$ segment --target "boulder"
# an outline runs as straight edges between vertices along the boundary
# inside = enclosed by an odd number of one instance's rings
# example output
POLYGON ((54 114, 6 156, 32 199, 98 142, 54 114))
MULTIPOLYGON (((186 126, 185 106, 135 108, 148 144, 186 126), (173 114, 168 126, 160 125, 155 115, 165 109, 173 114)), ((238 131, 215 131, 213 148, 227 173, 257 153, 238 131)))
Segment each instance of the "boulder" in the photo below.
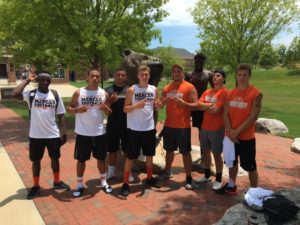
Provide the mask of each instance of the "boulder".
MULTIPOLYGON (((249 217, 253 214, 257 215, 259 225, 267 225, 267 223, 264 217, 264 213, 262 212, 255 212, 246 206, 242 203, 238 203, 227 210, 222 218, 216 223, 213 225, 247 225, 247 221, 249 217)), ((283 195, 290 200, 294 201, 298 207, 299 205, 300 207, 300 188, 295 188, 291 189, 283 189, 275 192, 283 195)), ((297 216, 294 217, 284 223, 286 225, 299 225, 300 223, 300 212, 299 210, 297 216)))
POLYGON ((292 151, 296 153, 300 154, 300 138, 295 138, 291 146, 291 151, 292 151))
POLYGON ((124 56, 123 60, 122 65, 126 70, 128 75, 128 84, 130 85, 138 83, 137 74, 137 70, 140 65, 146 65, 150 67, 150 77, 149 84, 151 84, 155 86, 158 86, 159 80, 160 82, 162 72, 164 67, 162 62, 158 57, 152 56, 142 53, 138 53, 133 51, 129 49, 125 49, 123 52, 123 56, 124 56))
POLYGON ((256 132, 261 133, 269 133, 274 134, 287 133, 289 132, 288 129, 283 122, 275 119, 259 118, 256 122, 256 132))

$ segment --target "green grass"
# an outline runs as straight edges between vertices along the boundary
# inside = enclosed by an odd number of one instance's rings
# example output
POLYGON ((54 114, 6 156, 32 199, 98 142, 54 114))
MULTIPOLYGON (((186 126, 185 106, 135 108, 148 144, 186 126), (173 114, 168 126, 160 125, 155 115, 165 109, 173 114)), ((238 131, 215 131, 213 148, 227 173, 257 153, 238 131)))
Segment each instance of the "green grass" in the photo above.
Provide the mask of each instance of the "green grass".
MULTIPOLYGON (((289 133, 285 136, 294 138, 300 136, 300 70, 275 69, 273 70, 258 70, 254 71, 250 82, 262 91, 263 95, 263 107, 260 116, 268 118, 281 120, 289 129, 289 133)), ((23 103, 11 100, 3 100, 1 103, 12 109, 23 118, 28 120, 28 109, 26 103, 22 102, 23 103)), ((228 74, 226 86, 228 89, 232 89, 235 84, 234 74, 228 74)), ((85 81, 80 82, 70 82, 70 84, 79 88, 87 85, 85 81)), ((67 114, 66 116, 68 123, 73 126, 74 116, 67 114)), ((161 110, 159 113, 159 121, 165 120, 165 110, 161 110)), ((165 80, 160 82, 159 87, 159 93, 161 93, 162 87, 168 83, 165 80)), ((65 105, 69 104, 70 98, 63 98, 65 105)), ((112 85, 111 81, 104 82, 104 87, 112 85)))

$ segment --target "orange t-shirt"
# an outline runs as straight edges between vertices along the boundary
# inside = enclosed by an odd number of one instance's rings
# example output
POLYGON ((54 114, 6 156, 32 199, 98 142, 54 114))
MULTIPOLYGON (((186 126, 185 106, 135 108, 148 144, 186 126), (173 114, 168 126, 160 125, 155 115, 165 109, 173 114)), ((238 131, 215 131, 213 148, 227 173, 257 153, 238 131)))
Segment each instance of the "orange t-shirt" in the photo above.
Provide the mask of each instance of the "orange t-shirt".
MULTIPOLYGON (((190 118, 191 114, 189 110, 183 107, 178 106, 175 102, 175 101, 171 99, 167 104, 166 109, 166 115, 165 126, 172 128, 190 128, 190 118)), ((184 81, 178 86, 176 86, 172 83, 164 87, 163 92, 163 94, 167 97, 173 97, 177 96, 178 97, 183 98, 184 101, 189 102, 190 102, 190 94, 192 90, 196 91, 193 85, 188 82, 184 81)))
POLYGON ((213 103, 215 104, 217 108, 222 108, 222 110, 218 113, 211 113, 207 111, 204 112, 204 114, 202 126, 203 129, 211 131, 216 131, 223 127, 224 127, 223 110, 224 105, 226 101, 228 93, 227 89, 223 87, 224 88, 222 88, 218 90, 210 89, 205 91, 202 95, 199 100, 199 102, 206 103, 213 103))
MULTIPOLYGON (((230 91, 228 96, 229 106, 228 114, 231 125, 232 128, 235 129, 239 127, 250 115, 252 107, 253 104, 256 98, 260 93, 260 91, 255 88, 255 87, 251 85, 246 89, 241 91, 236 88, 230 91)), ((253 124, 239 134, 238 139, 245 140, 249 140, 254 138, 255 136, 255 123, 253 123, 253 124)))

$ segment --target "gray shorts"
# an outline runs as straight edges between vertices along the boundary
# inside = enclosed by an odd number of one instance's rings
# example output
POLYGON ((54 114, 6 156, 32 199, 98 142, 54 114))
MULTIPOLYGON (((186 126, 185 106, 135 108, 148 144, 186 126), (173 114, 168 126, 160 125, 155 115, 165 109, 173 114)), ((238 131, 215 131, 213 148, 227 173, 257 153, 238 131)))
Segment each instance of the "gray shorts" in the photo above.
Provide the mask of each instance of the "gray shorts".
POLYGON ((224 128, 220 128, 219 130, 215 131, 210 131, 203 129, 201 129, 201 134, 200 139, 201 149, 206 150, 210 150, 214 153, 222 153, 223 145, 223 141, 225 133, 224 128))

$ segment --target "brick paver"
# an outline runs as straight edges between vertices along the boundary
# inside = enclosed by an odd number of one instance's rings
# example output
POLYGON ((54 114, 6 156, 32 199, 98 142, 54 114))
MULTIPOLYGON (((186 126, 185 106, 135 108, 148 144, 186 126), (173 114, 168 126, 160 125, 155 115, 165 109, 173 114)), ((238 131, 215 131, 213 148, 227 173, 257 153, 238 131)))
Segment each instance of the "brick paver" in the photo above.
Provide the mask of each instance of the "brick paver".
MULTIPOLYGON (((172 180, 161 182, 162 188, 157 190, 145 189, 142 183, 147 175, 141 171, 133 172, 139 181, 131 185, 131 195, 126 199, 120 198, 119 193, 122 181, 122 164, 118 165, 118 178, 110 183, 114 189, 113 194, 107 196, 99 187, 99 176, 94 159, 88 161, 84 179, 87 188, 82 198, 73 198, 71 192, 53 191, 51 187, 53 180, 48 156, 43 158, 40 183, 43 189, 39 198, 33 200, 46 224, 52 225, 67 224, 89 224, 93 225, 100 224, 147 224, 151 225, 164 224, 212 224, 218 221, 227 209, 240 201, 239 197, 216 195, 211 189, 211 184, 204 185, 198 190, 188 191, 183 188, 185 177, 181 157, 176 156, 173 166, 178 168, 179 174, 176 174, 172 180)), ((292 140, 271 135, 257 134, 257 161, 261 187, 276 189, 282 187, 293 187, 300 184, 300 155, 293 153, 289 150, 292 140)), ((0 140, 8 153, 26 187, 32 187, 31 164, 28 158, 28 122, 23 120, 13 112, 0 104, 0 140)), ((73 158, 74 134, 69 134, 68 143, 62 147, 61 168, 61 178, 74 188, 76 184, 76 162, 73 158)), ((248 177, 238 177, 238 185, 240 192, 248 186, 248 177)), ((193 144, 197 144, 197 132, 193 129, 193 144)), ((193 177, 199 176, 199 172, 193 171, 193 177)))

